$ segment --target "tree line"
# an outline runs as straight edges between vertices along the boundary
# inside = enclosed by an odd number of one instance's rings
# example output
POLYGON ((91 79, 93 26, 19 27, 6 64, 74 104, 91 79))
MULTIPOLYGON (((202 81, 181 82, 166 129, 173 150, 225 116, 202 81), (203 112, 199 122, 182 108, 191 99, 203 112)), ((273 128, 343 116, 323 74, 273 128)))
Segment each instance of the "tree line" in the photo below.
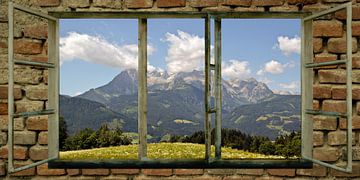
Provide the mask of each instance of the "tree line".
MULTIPOLYGON (((277 155, 285 157, 301 156, 301 132, 292 132, 292 133, 279 136, 273 141, 266 137, 245 134, 236 129, 222 129, 221 134, 221 145, 224 147, 229 147, 246 151, 268 155, 277 155)), ((123 135, 120 125, 113 125, 113 123, 104 123, 99 129, 95 130, 88 128, 86 128, 78 132, 71 136, 68 137, 66 121, 62 118, 60 118, 59 125, 59 146, 62 151, 87 149, 114 146, 127 145, 131 144, 132 140, 130 137, 123 135)), ((162 138, 160 142, 168 142, 172 143, 177 142, 205 144, 205 136, 204 131, 198 131, 188 136, 174 135, 167 135, 162 138)), ((215 133, 214 128, 211 133, 211 141, 214 145, 215 133)))
MULTIPOLYGON (((279 136, 273 141, 266 137, 258 136, 253 135, 253 136, 243 133, 239 130, 233 129, 222 129, 221 134, 221 146, 230 147, 234 149, 238 149, 256 153, 259 153, 267 155, 277 155, 285 157, 295 157, 293 156, 301 157, 301 132, 293 132, 289 134, 286 134, 279 136)), ((198 131, 189 136, 171 135, 168 138, 164 138, 160 141, 165 142, 179 142, 190 143, 205 144, 205 136, 204 131, 198 131)), ((214 145, 215 133, 214 128, 211 133, 211 141, 214 145)))
POLYGON ((130 137, 123 135, 123 133, 120 126, 112 127, 106 123, 102 125, 99 129, 95 130, 88 128, 86 128, 78 132, 71 136, 68 136, 67 129, 66 121, 62 118, 60 118, 59 125, 59 146, 61 151, 75 150, 88 149, 104 147, 127 145, 131 144, 132 140, 130 137))

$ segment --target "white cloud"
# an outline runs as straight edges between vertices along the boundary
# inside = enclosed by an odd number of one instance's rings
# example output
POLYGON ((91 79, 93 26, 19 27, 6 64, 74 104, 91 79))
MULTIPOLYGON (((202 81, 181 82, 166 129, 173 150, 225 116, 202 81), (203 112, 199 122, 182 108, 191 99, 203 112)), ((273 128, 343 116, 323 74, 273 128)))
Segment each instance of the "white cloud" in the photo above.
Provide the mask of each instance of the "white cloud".
POLYGON ((283 64, 275 60, 272 60, 264 64, 266 65, 258 71, 257 70, 257 75, 259 75, 260 76, 266 74, 264 73, 279 74, 283 73, 285 68, 291 68, 295 67, 295 63, 296 62, 292 61, 288 63, 283 64))
POLYGON ((80 92, 77 92, 73 95, 76 96, 81 95, 83 93, 79 91, 80 92))
POLYGON ((287 90, 273 90, 273 93, 283 95, 297 95, 300 93, 296 92, 290 90, 286 91, 287 90))
POLYGON ((196 35, 189 34, 178 29, 177 34, 166 33, 164 41, 168 43, 169 46, 166 58, 167 68, 170 73, 185 72, 189 72, 195 70, 203 69, 205 52, 204 47, 204 39, 196 35))
MULTIPOLYGON (((75 32, 71 32, 65 37, 60 38, 60 54, 61 64, 67 61, 72 61, 78 59, 94 63, 106 65, 112 67, 116 67, 122 69, 128 69, 133 68, 137 69, 138 59, 138 45, 136 44, 116 45, 118 44, 111 43, 99 36, 93 36, 86 34, 80 34, 75 32)), ((152 54, 154 50, 153 46, 148 46, 148 54, 152 54)))
POLYGON ((296 36, 292 38, 290 38, 286 36, 279 36, 277 39, 277 43, 275 46, 276 49, 280 49, 284 55, 289 55, 293 53, 300 54, 301 48, 301 41, 300 37, 296 36))
POLYGON ((245 61, 233 60, 229 60, 229 62, 223 62, 222 65, 222 73, 225 78, 236 79, 243 79, 248 78, 251 72, 250 68, 249 67, 249 62, 245 61))
POLYGON ((270 79, 266 77, 260 77, 258 80, 263 83, 264 83, 268 85, 274 82, 273 81, 273 80, 270 79))
POLYGON ((300 84, 300 82, 298 81, 293 81, 289 83, 280 83, 279 86, 285 89, 290 89, 294 90, 299 88, 300 84))

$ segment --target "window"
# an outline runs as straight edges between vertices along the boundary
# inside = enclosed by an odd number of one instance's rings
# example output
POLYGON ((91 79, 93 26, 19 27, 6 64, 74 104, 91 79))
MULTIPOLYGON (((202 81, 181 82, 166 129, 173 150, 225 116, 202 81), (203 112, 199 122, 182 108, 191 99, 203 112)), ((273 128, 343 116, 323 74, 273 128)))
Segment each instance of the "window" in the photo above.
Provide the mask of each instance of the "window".
POLYGON ((9 96, 8 100, 9 108, 9 119, 22 116, 49 115, 49 159, 37 162, 30 165, 14 169, 13 162, 13 122, 9 123, 9 166, 9 172, 14 172, 48 162, 50 168, 152 168, 279 168, 308 168, 312 166, 312 162, 339 170, 348 172, 352 172, 352 126, 352 87, 351 72, 352 68, 351 19, 351 2, 313 15, 305 13, 247 13, 205 12, 192 13, 162 12, 157 13, 137 12, 101 12, 97 13, 81 12, 54 12, 50 15, 39 13, 27 8, 9 2, 9 96), (226 160, 221 158, 221 111, 222 107, 221 94, 221 35, 221 23, 223 18, 300 18, 302 22, 302 46, 301 51, 302 77, 301 81, 302 105, 302 159, 298 160, 226 160), (138 123, 139 142, 138 151, 138 160, 128 161, 114 160, 84 161, 68 161, 59 159, 59 143, 58 139, 59 133, 59 43, 59 18, 131 18, 138 19, 139 36, 138 53, 138 123), (147 88, 146 84, 147 78, 147 28, 148 18, 205 18, 205 113, 204 127, 205 137, 205 155, 203 160, 152 160, 147 157, 147 88), (311 116, 317 114, 339 117, 347 117, 347 168, 341 168, 312 158, 312 125, 311 116), (49 24, 49 37, 48 41, 49 51, 49 63, 32 62, 14 59, 13 44, 14 19, 13 14, 14 9, 47 19, 49 24), (347 60, 342 60, 318 63, 313 63, 312 31, 313 19, 336 11, 346 8, 347 12, 346 28, 347 32, 347 60), (346 64, 347 73, 347 114, 340 113, 316 111, 312 110, 312 104, 313 68, 337 64, 346 64), (14 113, 14 100, 13 96, 14 78, 14 64, 35 66, 49 69, 48 95, 49 95, 47 110, 35 112, 14 113), (210 139, 210 118, 215 113, 215 158, 211 158, 210 139), (214 63, 210 61, 211 47, 211 23, 214 19, 214 63), (210 78, 215 82, 214 107, 210 106, 210 78))

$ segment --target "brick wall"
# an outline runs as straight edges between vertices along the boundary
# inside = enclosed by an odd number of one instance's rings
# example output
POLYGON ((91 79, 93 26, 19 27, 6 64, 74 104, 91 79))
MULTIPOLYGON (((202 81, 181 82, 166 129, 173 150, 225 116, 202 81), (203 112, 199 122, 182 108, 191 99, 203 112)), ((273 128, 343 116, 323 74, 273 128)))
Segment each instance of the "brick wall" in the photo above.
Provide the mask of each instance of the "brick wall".
MULTIPOLYGON (((143 169, 98 169, 94 170, 84 169, 48 169, 46 164, 10 175, 6 173, 7 143, 7 34, 7 0, 3 0, 0 4, 0 178, 15 178, 23 176, 39 179, 57 178, 62 179, 116 179, 157 179, 161 178, 170 179, 187 179, 191 178, 200 179, 274 179, 353 178, 360 178, 360 85, 360 0, 353 0, 353 56, 353 91, 354 107, 353 128, 354 132, 353 149, 354 166, 352 174, 346 174, 317 165, 312 169, 143 169)), ((234 11, 247 12, 251 11, 290 12, 306 11, 311 12, 327 9, 336 4, 346 2, 346 0, 15 0, 15 2, 45 12, 53 10, 93 11, 104 10, 132 11, 136 10, 157 11, 234 11)), ((47 158, 47 116, 42 116, 34 118, 15 118, 15 166, 25 165, 42 159, 47 158)), ((47 26, 46 21, 22 13, 16 12, 15 37, 15 57, 36 61, 47 61, 47 26)), ((314 49, 316 62, 322 62, 345 58, 345 13, 341 11, 314 22, 314 49)), ((21 112, 45 109, 47 96, 47 71, 40 69, 21 66, 15 66, 15 79, 16 85, 14 91, 16 112, 21 112)), ((343 164, 344 160, 343 146, 345 142, 346 121, 342 119, 338 120, 330 117, 316 116, 314 120, 314 156, 322 160, 334 163, 343 164)), ((315 69, 314 101, 314 108, 329 111, 345 112, 345 72, 343 66, 329 66, 321 69, 315 69)))

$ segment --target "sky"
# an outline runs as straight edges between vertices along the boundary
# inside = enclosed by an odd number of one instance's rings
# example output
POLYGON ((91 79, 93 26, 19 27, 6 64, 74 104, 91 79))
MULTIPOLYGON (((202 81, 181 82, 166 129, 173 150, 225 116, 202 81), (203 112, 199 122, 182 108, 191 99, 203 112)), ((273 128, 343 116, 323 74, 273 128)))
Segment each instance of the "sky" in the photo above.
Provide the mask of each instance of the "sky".
MULTIPOLYGON (((296 93, 300 93, 300 20, 294 19, 289 20, 277 19, 222 19, 222 76, 226 79, 246 79, 252 77, 267 84, 274 91, 290 91, 296 93)), ((83 20, 60 20, 60 61, 61 65, 60 74, 60 93, 72 96, 76 96, 90 89, 105 85, 124 69, 137 68, 137 61, 138 23, 136 19, 101 19, 83 20)), ((204 62, 204 19, 148 19, 148 71, 159 70, 165 70, 170 73, 185 72, 196 70, 203 70, 204 62)))

